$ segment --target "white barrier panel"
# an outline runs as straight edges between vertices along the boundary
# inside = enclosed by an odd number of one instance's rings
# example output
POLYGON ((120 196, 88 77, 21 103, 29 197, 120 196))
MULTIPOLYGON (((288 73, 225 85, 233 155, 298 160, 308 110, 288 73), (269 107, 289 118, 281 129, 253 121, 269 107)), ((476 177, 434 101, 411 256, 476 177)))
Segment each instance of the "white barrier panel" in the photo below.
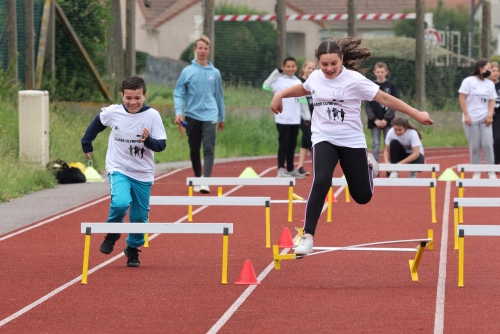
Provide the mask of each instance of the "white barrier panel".
POLYGON ((228 177, 211 177, 205 178, 191 177, 187 177, 186 180, 186 185, 190 186, 201 185, 216 186, 214 185, 227 186, 281 186, 291 186, 295 185, 295 177, 288 177, 278 178, 274 177, 258 178, 250 178, 228 177))
POLYGON ((91 233, 158 233, 181 234, 223 234, 226 227, 229 234, 233 233, 233 223, 193 223, 185 224, 163 223, 81 223, 81 233, 87 233, 87 228, 91 228, 91 233))
MULTIPOLYGON (((432 178, 375 178, 373 181, 374 186, 425 186, 430 187, 432 182, 435 187, 436 185, 436 179, 432 178)), ((347 186, 347 182, 345 178, 332 178, 332 186, 347 186)))
POLYGON ((500 165, 496 164, 459 164, 457 168, 458 172, 500 172, 500 165))
POLYGON ((500 236, 500 225, 462 225, 458 228, 457 235, 460 234, 460 230, 462 230, 465 236, 500 236))
POLYGON ((500 187, 500 179, 460 179, 456 180, 456 186, 459 187, 461 183, 462 187, 500 187))
POLYGON ((414 171, 429 172, 436 171, 436 172, 440 171, 440 165, 438 164, 379 164, 379 171, 414 171))
POLYGON ((454 203, 458 203, 458 207, 500 207, 500 198, 454 198, 454 203))
POLYGON ((150 196, 150 205, 199 205, 228 206, 265 206, 267 201, 270 203, 270 197, 221 197, 209 196, 205 197, 199 196, 150 196))

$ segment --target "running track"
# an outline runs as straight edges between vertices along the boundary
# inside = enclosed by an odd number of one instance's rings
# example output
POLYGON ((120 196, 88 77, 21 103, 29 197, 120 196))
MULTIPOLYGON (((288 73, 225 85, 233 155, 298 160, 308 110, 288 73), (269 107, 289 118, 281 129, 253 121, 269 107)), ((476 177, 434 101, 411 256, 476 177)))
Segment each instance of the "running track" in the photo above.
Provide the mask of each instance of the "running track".
MULTIPOLYGON (((282 261, 282 269, 276 272, 272 265, 272 251, 264 247, 264 209, 252 207, 195 207, 194 222, 233 222, 234 234, 229 236, 229 268, 227 285, 220 285, 222 237, 208 235, 152 235, 149 246, 140 254, 141 268, 126 268, 123 254, 124 236, 118 242, 112 255, 106 256, 98 251, 103 235, 92 235, 90 263, 91 273, 85 286, 80 284, 84 236, 80 232, 80 221, 105 221, 110 198, 106 196, 68 211, 32 224, 30 229, 22 229, 0 236, 1 269, 0 274, 0 333, 121 333, 125 332, 184 333, 494 333, 499 331, 500 270, 495 261, 500 251, 500 243, 493 238, 466 238, 465 288, 457 288, 457 253, 453 248, 453 217, 452 200, 458 192, 453 182, 439 182, 437 188, 437 224, 431 224, 429 188, 378 187, 371 202, 365 206, 346 202, 342 189, 335 189, 338 201, 333 208, 333 223, 326 223, 326 211, 321 217, 314 246, 342 246, 381 241, 426 238, 428 229, 434 229, 435 251, 425 251, 419 269, 419 283, 411 280, 408 263, 415 253, 383 252, 335 252, 294 261, 282 261), (251 260, 261 285, 235 285, 245 260, 251 260)), ((261 176, 275 176, 275 158, 217 164, 212 176, 237 176, 249 165, 261 176)), ((192 175, 189 168, 169 172, 158 177, 151 195, 186 195, 185 177, 192 175)), ((287 223, 287 205, 273 204, 271 208, 271 241, 276 244, 284 227, 300 227, 306 205, 294 205, 294 223, 287 223)), ((427 163, 440 163, 442 170, 469 161, 467 148, 453 149, 426 149, 427 163)), ((229 196, 269 196, 273 199, 286 199, 288 189, 276 187, 225 187, 224 192, 229 196)), ((153 206, 150 215, 151 222, 186 223, 186 208, 153 206)), ((465 223, 496 224, 499 209, 466 208, 465 223)), ((465 197, 500 197, 499 189, 468 188, 465 197)), ((307 198, 312 177, 297 181, 294 193, 307 198)), ((429 173, 420 173, 418 177, 430 177, 429 173)), ((334 176, 343 175, 339 167, 334 176)), ((217 195, 214 187, 210 196, 217 195)))

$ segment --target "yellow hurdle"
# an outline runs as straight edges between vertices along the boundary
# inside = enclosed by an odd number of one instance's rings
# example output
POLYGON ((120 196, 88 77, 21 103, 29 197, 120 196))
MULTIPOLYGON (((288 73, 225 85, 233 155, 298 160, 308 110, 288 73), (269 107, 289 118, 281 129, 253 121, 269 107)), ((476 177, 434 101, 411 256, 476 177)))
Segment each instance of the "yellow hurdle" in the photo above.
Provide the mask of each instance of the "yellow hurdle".
POLYGON ((431 202, 432 224, 433 223, 437 223, 436 214, 436 192, 434 182, 431 182, 430 192, 431 202))
POLYGON ((293 186, 291 182, 290 184, 288 194, 288 198, 289 202, 288 207, 288 222, 292 222, 293 221, 292 219, 293 201, 293 195, 294 197, 293 190, 293 186))
POLYGON ((460 229, 459 233, 460 232, 458 237, 459 241, 458 242, 459 246, 458 263, 458 287, 463 287, 464 285, 464 231, 460 229))
POLYGON ((454 249, 458 249, 458 233, 457 235, 458 227, 458 221, 459 221, 458 217, 459 215, 458 202, 454 202, 454 249))
POLYGON ((223 246, 222 261, 223 259, 222 266, 222 280, 221 284, 227 284, 227 280, 228 260, 228 241, 229 229, 224 227, 223 232, 223 246))
POLYGON ((345 186, 345 193, 346 199, 346 203, 349 203, 350 201, 350 196, 349 187, 347 186, 345 186))
POLYGON ((82 279, 81 284, 86 286, 87 282, 88 272, 89 260, 90 244, 91 228, 86 228, 85 242, 84 245, 84 255, 82 273, 82 279))
MULTIPOLYGON (((193 221, 192 214, 192 205, 189 205, 188 208, 188 222, 192 222, 193 221)), ((188 188, 188 196, 193 196, 193 187, 191 181, 190 184, 188 188)))
POLYGON ((424 251, 425 250, 426 242, 421 242, 419 246, 418 247, 416 255, 414 259, 415 260, 409 260, 410 270, 412 281, 418 281, 418 274, 417 272, 420 261, 424 251))
POLYGON ((266 227, 266 248, 270 248, 271 247, 270 244, 270 202, 268 201, 266 201, 266 209, 265 207, 266 213, 265 212, 266 218, 266 223, 265 221, 266 227))
MULTIPOLYGON (((459 190, 458 192, 459 198, 463 198, 464 194, 464 189, 462 183, 459 183, 459 190)), ((459 207, 459 222, 462 223, 463 223, 463 207, 459 207)))
POLYGON ((223 193, 223 188, 222 187, 218 187, 218 197, 222 197, 223 193))
POLYGON ((328 198, 327 202, 327 222, 332 222, 332 199, 333 187, 330 187, 327 197, 328 198))
POLYGON ((429 239, 433 240, 431 241, 427 244, 427 249, 432 251, 433 250, 434 242, 433 231, 434 230, 430 229, 428 231, 428 239, 429 239))

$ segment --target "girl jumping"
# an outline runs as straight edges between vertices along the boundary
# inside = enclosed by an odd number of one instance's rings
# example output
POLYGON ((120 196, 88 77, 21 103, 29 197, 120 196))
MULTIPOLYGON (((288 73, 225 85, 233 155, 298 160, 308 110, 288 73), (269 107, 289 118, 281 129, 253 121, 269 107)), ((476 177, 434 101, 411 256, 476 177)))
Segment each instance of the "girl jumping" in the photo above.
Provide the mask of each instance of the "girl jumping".
POLYGON ((329 40, 323 41, 315 52, 320 69, 313 71, 305 82, 277 92, 271 102, 271 109, 276 115, 282 111, 282 99, 312 95, 314 107, 311 123, 312 124, 313 184, 307 202, 304 226, 304 234, 295 250, 295 254, 304 255, 309 254, 313 248, 313 238, 325 198, 331 185, 331 180, 336 164, 340 163, 353 198, 358 204, 365 204, 370 201, 373 191, 373 177, 378 176, 378 165, 372 155, 367 153, 367 147, 360 116, 361 101, 376 101, 381 104, 409 115, 422 124, 434 124, 428 113, 419 111, 400 100, 380 90, 378 86, 361 74, 357 67, 360 60, 371 56, 369 50, 357 48, 362 40, 348 37, 337 41, 329 40), (344 117, 332 117, 335 113, 344 117))

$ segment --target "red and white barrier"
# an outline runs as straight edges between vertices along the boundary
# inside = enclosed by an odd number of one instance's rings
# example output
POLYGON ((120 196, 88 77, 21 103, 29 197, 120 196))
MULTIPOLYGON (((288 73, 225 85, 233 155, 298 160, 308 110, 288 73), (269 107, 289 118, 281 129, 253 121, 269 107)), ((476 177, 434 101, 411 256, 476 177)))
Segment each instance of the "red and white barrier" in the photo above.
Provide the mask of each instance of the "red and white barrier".
MULTIPOLYGON (((323 21, 346 20, 348 19, 348 14, 290 14, 285 17, 290 21, 323 21)), ((417 18, 415 13, 371 13, 369 14, 357 14, 357 20, 392 20, 413 19, 417 18)), ((276 20, 276 15, 214 15, 214 21, 272 21, 276 20)))

